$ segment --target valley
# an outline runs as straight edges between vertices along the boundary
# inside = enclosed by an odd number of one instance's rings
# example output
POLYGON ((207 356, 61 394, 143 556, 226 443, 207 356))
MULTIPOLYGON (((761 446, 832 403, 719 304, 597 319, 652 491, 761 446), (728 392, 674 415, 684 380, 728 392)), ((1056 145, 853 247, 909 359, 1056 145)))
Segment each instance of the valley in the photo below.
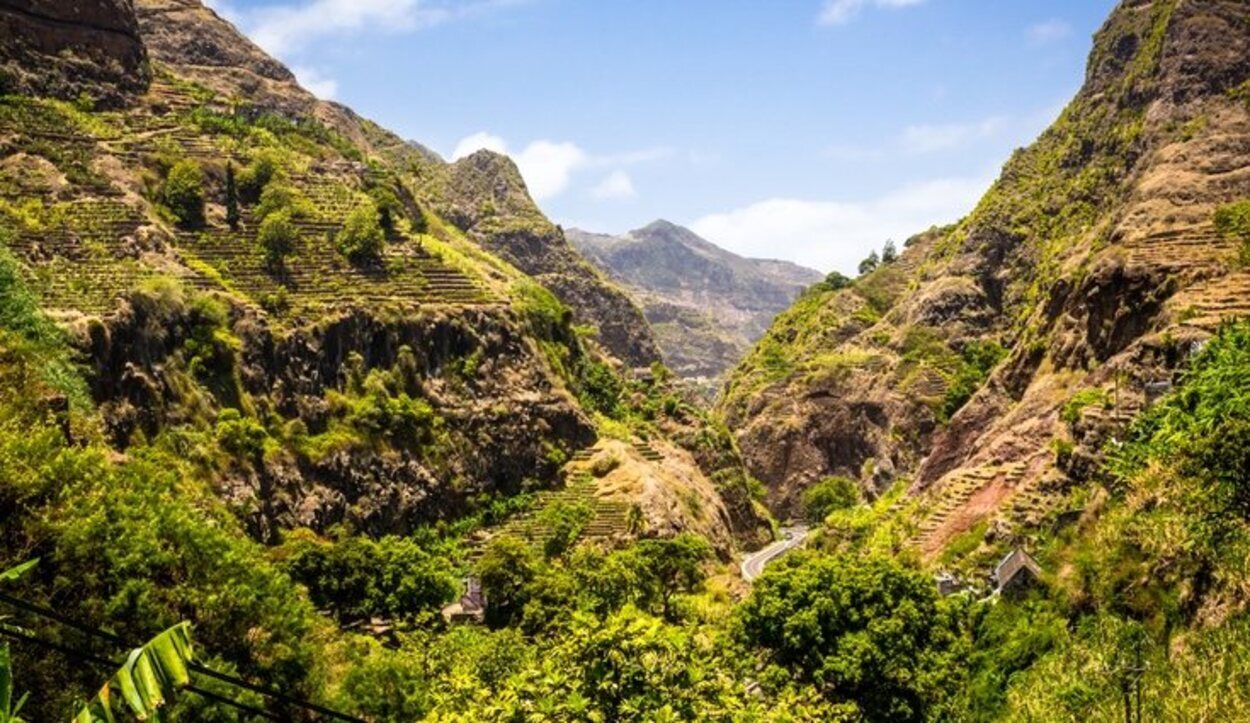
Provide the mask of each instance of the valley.
MULTIPOLYGON (((304 88, 294 72, 201 0, 0 2, 0 506, 0 721, 876 721, 1242 720, 1250 709, 1250 599, 1244 566, 1250 543, 1250 12, 1242 0, 1121 0, 1095 35, 1082 88, 1037 141, 1011 154, 994 184, 964 219, 940 219, 851 276, 733 254, 681 226, 661 220, 619 236, 563 228, 544 213, 532 155, 479 150, 444 157, 304 88)), ((583 168, 645 161, 584 156, 583 168)))

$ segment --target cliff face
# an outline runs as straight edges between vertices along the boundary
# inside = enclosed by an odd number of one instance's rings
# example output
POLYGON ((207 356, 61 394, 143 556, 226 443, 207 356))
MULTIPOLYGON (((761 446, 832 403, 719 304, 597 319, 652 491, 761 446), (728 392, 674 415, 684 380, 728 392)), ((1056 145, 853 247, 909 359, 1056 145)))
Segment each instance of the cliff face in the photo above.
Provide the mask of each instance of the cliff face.
POLYGON ((928 552, 983 520, 997 537, 1022 536, 1051 509, 1066 487, 1081 480, 1100 449, 1183 365, 1188 352, 1226 317, 1250 311, 1250 288, 1237 238, 1222 234, 1213 222, 1218 208, 1250 198, 1250 128, 1245 94, 1250 71, 1250 20, 1243 2, 1214 0, 1157 0, 1122 2, 1096 37, 1084 89, 1033 146, 1015 153, 976 210, 959 224, 914 238, 900 260, 842 290, 825 289, 787 311, 733 377, 723 408, 755 473, 771 485, 774 504, 789 509, 802 487, 828 474, 851 474, 877 493, 898 477, 910 478, 921 510, 915 542, 928 552))
POLYGON ((627 288, 638 301, 657 336, 667 364, 682 376, 716 378, 737 363, 768 327, 775 315, 793 303, 803 289, 821 280, 821 273, 785 262, 742 258, 712 244, 686 229, 661 220, 621 237, 571 230, 568 238, 584 255, 627 288))
POLYGON ((74 100, 84 96, 103 105, 116 106, 125 96, 143 90, 148 80, 145 49, 140 37, 131 0, 87 0, 83 2, 58 2, 54 0, 6 0, 0 7, 0 33, 6 40, 0 44, 0 90, 12 93, 32 93, 74 100))

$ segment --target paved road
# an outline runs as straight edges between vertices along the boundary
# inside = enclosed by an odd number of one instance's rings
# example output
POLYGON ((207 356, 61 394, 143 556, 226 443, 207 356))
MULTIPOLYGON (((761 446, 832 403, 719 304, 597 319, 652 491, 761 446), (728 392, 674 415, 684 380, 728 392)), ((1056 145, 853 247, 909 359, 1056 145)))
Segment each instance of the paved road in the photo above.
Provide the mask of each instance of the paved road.
POLYGON ((803 544, 809 529, 805 526, 797 526, 781 529, 781 539, 755 553, 748 555, 743 561, 741 567, 743 578, 748 582, 752 582, 761 575, 766 565, 791 550, 803 544))

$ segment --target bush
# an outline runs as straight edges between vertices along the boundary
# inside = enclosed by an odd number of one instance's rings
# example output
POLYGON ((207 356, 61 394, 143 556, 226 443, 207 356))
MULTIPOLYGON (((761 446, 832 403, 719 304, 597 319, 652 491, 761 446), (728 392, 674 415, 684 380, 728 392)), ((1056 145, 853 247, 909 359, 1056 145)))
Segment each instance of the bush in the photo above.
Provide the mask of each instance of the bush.
POLYGON ((802 501, 804 511, 808 519, 813 522, 821 522, 833 512, 851 508, 860 502, 859 487, 855 480, 846 477, 834 476, 820 481, 803 492, 802 501))
POLYGON ((204 222, 204 172, 197 163, 186 159, 176 162, 170 169, 161 191, 161 199, 165 206, 171 211, 178 223, 190 227, 201 226, 204 222))
POLYGON ((594 477, 599 478, 605 477, 620 466, 622 462, 621 458, 615 454, 610 454, 597 457, 592 462, 589 470, 594 477))
POLYGON ((332 610, 340 621, 358 620, 376 616, 409 619, 436 612, 457 594, 457 580, 447 559, 432 555, 411 539, 389 536, 374 540, 359 535, 333 542, 321 540, 311 533, 305 531, 292 534, 278 553, 293 578, 307 586, 314 605, 332 610))
POLYGON ((763 652, 767 658, 798 679, 812 683, 832 703, 851 703, 859 710, 858 721, 919 721, 942 718, 938 713, 949 697, 960 688, 966 646, 962 645, 958 620, 939 596, 930 575, 887 557, 864 558, 854 554, 842 556, 790 556, 764 574, 735 615, 738 640, 763 652))
POLYGON ((267 265, 273 268, 281 267, 285 259, 293 250, 300 237, 288 211, 282 210, 267 215, 261 222, 257 235, 257 242, 263 251, 267 265))
POLYGON ((1237 239, 1241 242, 1240 259, 1242 263, 1250 265, 1250 200, 1249 200, 1223 206, 1216 210, 1214 220, 1218 231, 1225 236, 1237 239))
POLYGON ((285 212, 292 218, 303 218, 313 215, 313 208, 310 201, 296 188, 284 182, 274 182, 267 185, 260 196, 260 201, 255 210, 255 216, 257 220, 262 222, 271 214, 285 212))
POLYGON ((244 168, 240 172, 237 178, 238 190, 240 199, 248 203, 256 203, 260 198, 264 190, 277 175, 279 170, 279 164, 275 154, 268 152, 261 152, 244 168))
POLYGON ((354 262, 360 263, 379 260, 385 236, 379 221, 377 209, 372 202, 354 209, 347 217, 336 239, 337 248, 340 253, 354 262))
POLYGON ((563 554, 571 547, 594 516, 593 510, 585 503, 557 503, 547 507, 537 515, 541 528, 549 532, 544 544, 544 552, 547 558, 557 557, 563 554))
POLYGON ((945 394, 939 413, 939 419, 948 420, 958 412, 985 382, 991 372, 1006 355, 1006 350, 995 341, 971 342, 962 349, 960 364, 945 394))

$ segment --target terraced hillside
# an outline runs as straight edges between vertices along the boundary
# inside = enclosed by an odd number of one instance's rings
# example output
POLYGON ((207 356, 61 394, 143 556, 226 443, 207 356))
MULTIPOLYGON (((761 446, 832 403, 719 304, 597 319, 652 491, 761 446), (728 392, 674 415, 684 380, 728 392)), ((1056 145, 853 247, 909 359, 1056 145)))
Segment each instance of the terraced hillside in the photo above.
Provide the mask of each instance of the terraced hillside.
POLYGON ((858 279, 849 289, 819 289, 783 315, 732 377, 723 409, 755 474, 767 483, 775 505, 790 510, 804 487, 829 475, 853 475, 874 495, 896 483, 908 485, 917 505, 899 505, 915 531, 910 541, 931 557, 970 533, 989 550, 1029 541, 1033 530, 1081 506, 1082 482, 1097 468, 1103 446, 1120 438, 1129 422, 1171 384, 1188 359, 1224 321, 1250 315, 1247 243, 1235 220, 1250 195, 1250 105, 1250 20, 1243 3, 1226 0, 1160 0, 1121 3, 1095 39, 1083 90, 1037 143, 1012 155, 1002 175, 969 218, 913 238, 899 261, 858 279))

